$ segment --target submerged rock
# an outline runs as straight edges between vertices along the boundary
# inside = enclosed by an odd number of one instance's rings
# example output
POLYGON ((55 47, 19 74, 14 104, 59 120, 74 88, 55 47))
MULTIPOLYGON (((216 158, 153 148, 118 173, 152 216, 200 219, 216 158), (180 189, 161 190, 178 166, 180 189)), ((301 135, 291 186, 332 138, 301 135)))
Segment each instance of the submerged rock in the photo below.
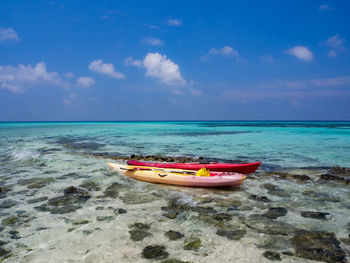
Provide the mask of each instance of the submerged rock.
POLYGON ((280 188, 275 185, 268 183, 267 183, 263 185, 264 188, 268 190, 268 194, 282 197, 286 197, 290 196, 290 194, 284 190, 280 188))
POLYGON ((177 240, 182 238, 183 237, 185 236, 179 232, 171 230, 168 231, 164 233, 166 234, 163 234, 169 238, 169 240, 177 240))
POLYGON ((288 210, 286 208, 282 207, 273 207, 269 208, 268 212, 267 212, 263 215, 271 219, 277 219, 278 217, 285 216, 287 214, 288 210))
POLYGON ((215 201, 215 205, 221 207, 236 207, 236 208, 241 206, 241 201, 237 199, 218 199, 216 200, 215 201))
POLYGON ((291 174, 284 172, 269 172, 265 174, 268 175, 273 176, 277 176, 282 179, 294 179, 300 181, 308 181, 312 179, 308 176, 307 175, 291 174))
POLYGON ((252 194, 252 195, 249 196, 249 198, 256 201, 267 202, 271 202, 271 200, 265 196, 260 196, 252 194))
POLYGON ((97 216, 96 220, 100 222, 103 221, 111 221, 115 219, 115 217, 113 216, 97 216))
POLYGON ((259 242, 258 247, 261 248, 269 250, 282 250, 291 249, 292 247, 291 241, 286 237, 281 236, 277 235, 266 235, 263 240, 259 239, 259 242))
POLYGON ((123 185, 119 183, 115 182, 113 183, 109 187, 108 186, 104 192, 104 196, 107 197, 113 198, 117 198, 119 194, 120 189, 124 186, 123 185))
POLYGON ((35 189, 44 187, 49 184, 55 181, 53 178, 47 177, 45 178, 36 178, 24 179, 19 181, 18 184, 23 185, 27 185, 27 188, 31 189, 35 189))
POLYGON ((192 263, 188 261, 183 261, 178 259, 169 259, 159 262, 162 263, 192 263))
POLYGON ((129 224, 129 228, 133 229, 142 230, 148 230, 150 229, 150 225, 149 224, 145 224, 137 222, 135 223, 134 223, 130 225, 129 224))
POLYGON ((78 185, 82 188, 86 189, 90 191, 100 191, 101 189, 98 183, 91 181, 87 181, 85 182, 84 182, 80 185, 78 185))
POLYGON ((48 197, 40 197, 38 198, 30 199, 26 202, 29 204, 32 204, 42 202, 48 200, 48 197))
POLYGON ((161 210, 165 212, 162 215, 171 219, 175 219, 179 213, 180 214, 182 212, 191 210, 191 207, 187 204, 181 203, 179 200, 179 198, 172 198, 174 199, 170 199, 168 203, 168 206, 161 207, 161 210))
POLYGON ((129 231, 130 237, 133 241, 140 241, 147 237, 153 236, 152 235, 152 234, 148 232, 143 230, 139 230, 135 229, 136 230, 131 230, 129 231))
POLYGON ((80 208, 81 208, 81 204, 85 203, 87 200, 91 198, 91 196, 85 191, 81 189, 77 188, 73 186, 71 186, 65 189, 64 190, 64 195, 62 196, 55 197, 51 199, 48 200, 47 204, 43 204, 34 208, 39 211, 45 211, 49 212, 53 214, 63 214, 72 212, 80 208))
POLYGON ((10 226, 15 224, 21 221, 20 220, 17 216, 9 216, 11 217, 4 218, 2 221, 2 225, 6 226, 10 226))
POLYGON ((164 246, 156 245, 152 246, 146 246, 143 250, 141 255, 143 258, 150 259, 158 259, 156 260, 164 259, 168 257, 169 253, 167 252, 166 251, 164 246))
POLYGON ((317 219, 324 220, 328 219, 325 217, 330 214, 326 212, 322 212, 306 211, 302 211, 301 214, 302 217, 308 218, 312 218, 317 219))
POLYGON ((126 204, 139 204, 152 202, 156 200, 158 200, 158 198, 154 196, 147 193, 143 193, 127 192, 122 196, 118 197, 126 204))
POLYGON ((127 210, 120 208, 116 209, 114 209, 114 213, 117 215, 119 215, 127 213, 127 210))
POLYGON ((77 219, 72 221, 71 220, 72 225, 78 225, 87 224, 91 221, 84 219, 77 219))
POLYGON ((186 241, 185 242, 184 246, 183 247, 184 250, 193 250, 197 251, 201 246, 201 240, 198 238, 192 238, 186 241))
POLYGON ((288 235, 294 233, 297 229, 295 225, 290 224, 286 223, 276 220, 270 219, 263 215, 256 214, 252 214, 254 215, 251 215, 246 218, 240 218, 246 226, 252 229, 253 229, 259 233, 263 233, 271 235, 288 235))
POLYGON ((345 263, 347 262, 345 253, 340 246, 340 242, 336 238, 335 233, 319 232, 297 231, 292 239, 293 246, 295 249, 296 255, 303 258, 322 261, 332 263, 345 263))
POLYGON ((18 204, 18 202, 11 200, 7 200, 3 201, 0 205, 0 209, 3 208, 10 208, 18 204))
POLYGON ((217 235, 225 237, 231 240, 238 240, 242 238, 246 233, 246 230, 243 229, 233 230, 218 229, 216 233, 217 235))
POLYGON ((350 168, 348 168, 335 166, 329 170, 327 174, 324 174, 319 177, 321 178, 319 179, 328 181, 331 180, 342 182, 348 184, 350 183, 350 168))
POLYGON ((281 259, 280 254, 276 252, 272 251, 265 251, 263 254, 263 256, 273 261, 280 261, 281 259))
POLYGON ((2 248, 1 246, 0 248, 0 258, 1 260, 6 258, 10 256, 10 251, 2 248))

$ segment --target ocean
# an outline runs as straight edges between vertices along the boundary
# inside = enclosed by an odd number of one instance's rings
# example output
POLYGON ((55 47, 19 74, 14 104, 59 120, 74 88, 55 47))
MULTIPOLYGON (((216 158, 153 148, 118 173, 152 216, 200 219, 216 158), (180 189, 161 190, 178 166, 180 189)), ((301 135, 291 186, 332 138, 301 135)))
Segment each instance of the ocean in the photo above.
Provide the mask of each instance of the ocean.
POLYGON ((280 258, 284 262, 315 262, 308 259, 324 261, 337 258, 339 262, 346 262, 346 251, 350 251, 350 195, 348 177, 325 177, 333 166, 350 167, 350 122, 231 122, 200 121, 192 122, 0 122, 0 245, 0 261, 9 262, 149 262, 149 257, 158 260, 174 259, 191 262, 269 262, 272 257, 280 258), (261 161, 262 165, 254 174, 248 175, 242 186, 222 189, 203 189, 154 184, 132 180, 108 169, 107 161, 123 162, 132 155, 180 157, 185 156, 197 161, 201 157, 209 160, 240 163, 261 161), (313 257, 299 247, 300 239, 307 232, 321 243, 327 239, 333 248, 325 248, 324 258, 313 257))

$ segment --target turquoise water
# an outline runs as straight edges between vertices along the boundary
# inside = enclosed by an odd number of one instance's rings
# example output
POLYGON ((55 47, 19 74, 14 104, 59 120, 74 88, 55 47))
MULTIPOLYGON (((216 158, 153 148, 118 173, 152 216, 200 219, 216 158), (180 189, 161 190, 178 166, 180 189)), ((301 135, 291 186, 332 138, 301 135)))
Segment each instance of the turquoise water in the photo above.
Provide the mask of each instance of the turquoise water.
MULTIPOLYGON (((164 245, 169 257, 194 262, 271 262, 262 255, 266 249, 280 253, 283 262, 310 262, 302 257, 282 255, 283 251, 295 252, 290 240, 298 229, 333 232, 338 239, 347 237, 350 231, 350 193, 348 184, 318 180, 332 166, 350 167, 350 122, 34 122, 30 123, 0 123, 0 218, 1 248, 8 252, 3 256, 0 252, 0 258, 7 262, 150 262, 141 256, 142 249, 149 245, 164 245), (263 165, 257 172, 249 176, 241 187, 229 189, 201 189, 151 184, 132 180, 109 170, 106 164, 110 156, 130 156, 130 154, 205 157, 224 161, 249 162, 262 161, 263 165), (131 224, 137 222, 149 225, 148 234, 144 239, 136 241, 131 239, 131 224), (176 218, 168 218, 164 214, 170 201, 175 200, 188 208, 180 211, 176 218), (232 240, 216 234, 217 229, 233 230, 243 230, 245 234, 240 240, 232 240), (261 216, 271 207, 283 207, 288 210, 288 214, 272 220, 261 216), (324 220, 301 217, 302 210, 328 213, 324 220), (169 230, 180 231, 184 237, 172 242, 163 234, 169 230), (184 245, 196 238, 201 238, 201 248, 194 250, 183 249, 184 245), (302 180, 278 177, 278 172, 309 176, 310 180, 302 180), (82 194, 65 196, 64 190, 71 185, 82 190, 82 194), (213 209, 226 219, 221 221, 201 207, 213 209), (251 195, 266 196, 270 202, 255 201, 251 195), (271 185, 276 188, 272 192, 271 185)), ((341 243, 342 249, 350 249, 346 244, 341 243)))
MULTIPOLYGON (((138 154, 182 155, 201 156, 244 161, 261 161, 267 164, 289 167, 330 166, 336 165, 350 166, 350 122, 89 122, 79 123, 70 122, 66 123, 0 123, 0 143, 2 147, 1 153, 10 152, 16 149, 35 151, 37 145, 53 145, 58 139, 68 137, 75 139, 82 142, 101 144, 101 146, 92 150, 125 155, 138 154)), ((87 147, 87 151, 91 150, 87 147)))

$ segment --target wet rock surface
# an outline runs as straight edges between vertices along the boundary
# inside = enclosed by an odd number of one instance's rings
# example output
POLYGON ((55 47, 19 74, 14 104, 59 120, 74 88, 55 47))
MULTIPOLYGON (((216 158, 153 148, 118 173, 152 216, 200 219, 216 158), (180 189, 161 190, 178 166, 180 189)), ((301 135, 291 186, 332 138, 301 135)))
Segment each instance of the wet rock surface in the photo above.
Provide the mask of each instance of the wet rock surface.
POLYGON ((335 233, 302 231, 297 231, 292 239, 292 243, 295 250, 297 256, 308 259, 317 260, 332 263, 345 263, 347 262, 345 253, 340 246, 340 242, 336 238, 335 233))
POLYGON ((337 166, 335 166, 329 170, 327 174, 324 174, 320 176, 321 181, 322 180, 329 181, 336 181, 341 182, 346 184, 350 184, 350 168, 341 167, 337 166))
POLYGON ((143 250, 141 255, 143 258, 150 259, 155 259, 159 260, 167 258, 169 254, 166 250, 164 246, 156 245, 152 246, 146 246, 143 250))

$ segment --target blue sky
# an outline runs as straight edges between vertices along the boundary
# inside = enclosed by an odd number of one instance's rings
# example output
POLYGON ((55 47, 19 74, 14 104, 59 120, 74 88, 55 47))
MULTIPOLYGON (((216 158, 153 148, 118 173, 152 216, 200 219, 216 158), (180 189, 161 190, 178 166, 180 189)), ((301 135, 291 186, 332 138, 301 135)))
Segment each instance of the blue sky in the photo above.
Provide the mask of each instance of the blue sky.
POLYGON ((248 1, 34 1, 0 1, 0 121, 63 120, 350 120, 350 34, 349 1, 248 1))

